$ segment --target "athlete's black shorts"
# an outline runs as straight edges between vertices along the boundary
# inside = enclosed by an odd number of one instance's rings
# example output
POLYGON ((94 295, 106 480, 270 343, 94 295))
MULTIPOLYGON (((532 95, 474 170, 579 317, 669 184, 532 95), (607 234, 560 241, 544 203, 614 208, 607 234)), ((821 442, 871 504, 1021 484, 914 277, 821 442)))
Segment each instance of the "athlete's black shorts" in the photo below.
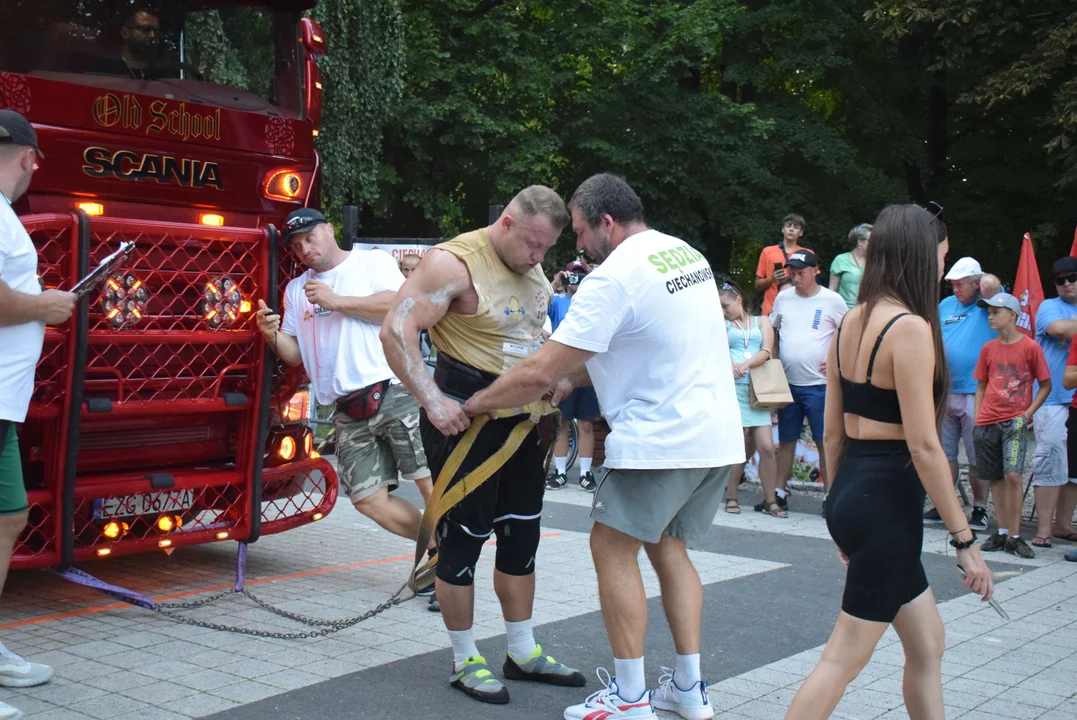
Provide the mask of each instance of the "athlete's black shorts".
MULTIPOLYGON (((481 486, 468 495, 442 518, 437 530, 438 544, 458 536, 461 531, 472 538, 489 538, 496 531, 501 542, 499 527, 509 520, 538 522, 541 514, 545 484, 545 461, 556 430, 556 416, 546 416, 525 438, 516 453, 481 486)), ((462 402, 476 392, 492 383, 497 377, 458 362, 440 353, 434 379, 446 395, 462 402)), ((490 421, 483 427, 453 480, 450 487, 501 448, 511 432, 526 416, 519 415, 490 421)), ((446 436, 430 423, 425 410, 420 412, 420 431, 432 478, 436 481, 444 465, 464 435, 446 436)))

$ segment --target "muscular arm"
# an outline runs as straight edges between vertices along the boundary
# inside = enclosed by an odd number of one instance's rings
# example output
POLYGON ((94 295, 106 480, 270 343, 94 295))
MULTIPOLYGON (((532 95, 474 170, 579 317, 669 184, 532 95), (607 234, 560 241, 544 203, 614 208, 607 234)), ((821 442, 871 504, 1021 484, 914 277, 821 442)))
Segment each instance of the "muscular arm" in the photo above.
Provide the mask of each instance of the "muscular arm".
POLYGON ((1077 334, 1077 320, 1067 320, 1061 319, 1051 322, 1046 329, 1046 333, 1052 337, 1065 341, 1071 341, 1077 334))
POLYGON ((594 353, 564 345, 552 339, 537 352, 523 360, 487 388, 474 395, 465 405, 465 412, 472 416, 501 408, 521 407, 543 397, 555 383, 571 375, 578 376, 580 369, 594 353))
MULTIPOLYGON (((431 327, 444 317, 454 299, 470 288, 470 276, 464 263, 450 253, 434 249, 427 253, 423 260, 396 294, 382 325, 380 336, 389 365, 427 412, 432 423, 444 433, 450 428, 458 432, 464 431, 469 423, 462 422, 463 427, 443 418, 444 413, 453 412, 452 403, 435 384, 421 355, 419 336, 420 331, 431 327)), ((459 416, 466 420, 461 411, 459 416)))
POLYGON ((361 297, 338 296, 330 309, 338 311, 348 316, 374 324, 382 324, 394 302, 396 295, 393 291, 385 290, 369 296, 361 297))

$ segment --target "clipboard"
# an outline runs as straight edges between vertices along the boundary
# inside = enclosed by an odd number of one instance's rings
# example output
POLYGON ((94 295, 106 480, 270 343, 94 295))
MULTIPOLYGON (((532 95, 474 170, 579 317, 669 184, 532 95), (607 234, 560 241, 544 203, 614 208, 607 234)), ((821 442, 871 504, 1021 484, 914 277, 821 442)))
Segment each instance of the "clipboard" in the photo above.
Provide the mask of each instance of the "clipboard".
POLYGON ((76 284, 70 291, 81 299, 98 288, 114 271, 120 267, 133 251, 135 246, 133 242, 126 241, 121 243, 119 249, 108 256, 93 270, 76 284))

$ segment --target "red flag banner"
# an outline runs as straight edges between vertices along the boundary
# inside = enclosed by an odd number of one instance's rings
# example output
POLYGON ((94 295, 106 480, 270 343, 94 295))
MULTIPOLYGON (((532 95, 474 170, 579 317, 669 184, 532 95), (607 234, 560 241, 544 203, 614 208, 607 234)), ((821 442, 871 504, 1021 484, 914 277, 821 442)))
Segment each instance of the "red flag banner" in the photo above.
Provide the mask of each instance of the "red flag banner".
POLYGON ((1071 247, 1071 251, 1070 255, 1076 257, 1077 257, 1077 228, 1075 228, 1074 235, 1074 239, 1073 243, 1071 247))
POLYGON ((1021 311, 1017 323, 1019 329, 1031 338, 1035 339, 1035 317, 1039 306, 1045 299, 1040 276, 1030 234, 1025 232, 1023 240, 1014 288, 1014 296, 1018 298, 1021 306, 1021 311))

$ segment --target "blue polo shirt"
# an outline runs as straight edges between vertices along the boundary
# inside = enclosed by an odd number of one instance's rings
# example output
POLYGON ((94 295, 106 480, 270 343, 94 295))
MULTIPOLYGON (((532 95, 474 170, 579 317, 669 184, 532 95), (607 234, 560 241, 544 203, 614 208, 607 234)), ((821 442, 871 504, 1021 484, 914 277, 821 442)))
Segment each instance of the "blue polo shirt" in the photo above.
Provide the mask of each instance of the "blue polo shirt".
POLYGON ((1070 342, 1048 335, 1046 331, 1051 322, 1058 320, 1077 320, 1077 306, 1056 297, 1042 302, 1039 307, 1035 318, 1036 339, 1042 347, 1051 375, 1052 389, 1044 404, 1049 405, 1070 405, 1075 390, 1067 390, 1061 385, 1070 349, 1070 342))
POLYGON ((950 392, 956 394, 972 394, 976 392, 978 383, 973 375, 982 348, 988 341, 997 337, 998 333, 989 327, 987 310, 979 307, 974 303, 965 306, 953 295, 941 301, 939 305, 942 338, 946 354, 947 364, 951 374, 951 385, 950 392))
POLYGON ((548 315, 550 319, 552 331, 556 331, 559 325, 566 315, 570 306, 571 298, 566 294, 556 294, 551 300, 548 311, 548 315))

